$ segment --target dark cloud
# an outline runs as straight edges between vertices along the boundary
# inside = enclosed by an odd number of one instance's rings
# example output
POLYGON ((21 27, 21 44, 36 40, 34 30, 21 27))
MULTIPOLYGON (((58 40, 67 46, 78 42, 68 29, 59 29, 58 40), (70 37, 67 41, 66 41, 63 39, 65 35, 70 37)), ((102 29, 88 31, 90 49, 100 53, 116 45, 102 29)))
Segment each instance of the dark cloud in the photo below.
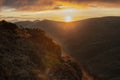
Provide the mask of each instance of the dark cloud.
POLYGON ((3 2, 3 6, 16 7, 24 6, 27 5, 28 6, 34 4, 35 0, 4 0, 3 2), (29 2, 28 3, 28 1, 29 1, 29 2))
POLYGON ((31 9, 29 8, 40 10, 46 8, 48 6, 49 6, 53 5, 54 1, 55 0, 0 0, 0 4, 2 7, 6 7, 19 9, 22 10, 27 9, 31 9))
POLYGON ((53 0, 3 0, 3 6, 17 7, 27 6, 36 5, 42 6, 45 5, 51 5, 53 0))
POLYGON ((0 0, 0 8, 2 6, 3 2, 3 0, 0 0))

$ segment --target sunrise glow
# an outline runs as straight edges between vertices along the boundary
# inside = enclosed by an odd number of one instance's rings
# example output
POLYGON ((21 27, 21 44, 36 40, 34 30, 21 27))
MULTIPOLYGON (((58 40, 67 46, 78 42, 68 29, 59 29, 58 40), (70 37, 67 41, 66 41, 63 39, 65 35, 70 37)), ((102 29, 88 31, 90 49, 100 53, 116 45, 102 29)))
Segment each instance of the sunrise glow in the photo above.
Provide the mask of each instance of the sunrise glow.
POLYGON ((72 21, 72 17, 70 16, 66 16, 65 18, 65 22, 71 22, 72 21))
POLYGON ((12 0, 17 4, 10 3, 9 1, 11 0, 4 0, 4 4, 0 1, 0 20, 17 21, 23 21, 28 20, 32 21, 37 20, 43 20, 45 19, 57 21, 62 21, 67 22, 76 21, 89 18, 95 17, 112 16, 120 16, 120 7, 116 2, 114 3, 110 3, 112 2, 108 1, 104 3, 104 1, 98 0, 97 2, 86 0, 85 1, 79 0, 49 0, 51 1, 45 0, 33 0, 33 2, 32 2, 29 0, 21 1, 23 0, 16 1, 18 0, 12 0))

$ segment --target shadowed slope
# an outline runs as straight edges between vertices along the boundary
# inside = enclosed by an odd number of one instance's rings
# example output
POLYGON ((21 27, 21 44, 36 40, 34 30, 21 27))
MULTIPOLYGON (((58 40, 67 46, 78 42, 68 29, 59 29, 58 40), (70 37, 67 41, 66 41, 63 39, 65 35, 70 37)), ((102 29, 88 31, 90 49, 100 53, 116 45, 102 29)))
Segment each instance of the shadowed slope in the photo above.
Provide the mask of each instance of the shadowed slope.
POLYGON ((120 78, 119 76, 120 72, 120 51, 120 17, 103 17, 101 18, 96 18, 88 19, 70 23, 66 23, 49 21, 43 21, 45 25, 39 25, 36 27, 43 29, 49 33, 52 36, 61 42, 62 45, 64 50, 69 53, 70 53, 70 55, 74 56, 74 58, 78 60, 78 62, 83 64, 86 65, 87 68, 90 73, 96 76, 97 80, 99 78, 105 80, 119 80, 120 78), (76 27, 71 30, 69 30, 66 28, 66 32, 64 29, 61 29, 65 27, 70 27, 72 26, 76 27))
POLYGON ((45 34, 45 32, 39 29, 30 29, 18 28, 17 25, 3 21, 1 21, 0 24, 0 80, 81 80, 82 74, 79 65, 73 61, 71 62, 70 62, 71 60, 67 62, 62 59, 61 54, 61 50, 60 46, 56 43, 49 37, 45 34), (77 69, 73 67, 72 63, 74 63, 75 66, 77 66, 77 69), (79 73, 77 72, 78 70, 79 72, 79 73), (72 64, 69 64, 70 63, 72 64))

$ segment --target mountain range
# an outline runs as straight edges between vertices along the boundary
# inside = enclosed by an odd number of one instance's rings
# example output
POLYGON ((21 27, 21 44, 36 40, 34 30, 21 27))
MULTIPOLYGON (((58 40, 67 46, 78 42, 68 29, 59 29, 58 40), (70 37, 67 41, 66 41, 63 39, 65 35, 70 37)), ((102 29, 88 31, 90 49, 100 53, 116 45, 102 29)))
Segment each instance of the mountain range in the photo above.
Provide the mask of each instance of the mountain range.
POLYGON ((92 18, 79 21, 71 22, 61 22, 46 20, 41 21, 37 20, 32 22, 30 21, 26 21, 16 22, 15 25, 16 23, 19 27, 37 29, 41 29, 48 33, 49 35, 50 36, 60 43, 64 52, 64 53, 68 54, 76 59, 79 63, 84 65, 89 73, 95 76, 95 80, 119 80, 120 78, 120 38, 120 17, 109 16, 109 17, 92 18))

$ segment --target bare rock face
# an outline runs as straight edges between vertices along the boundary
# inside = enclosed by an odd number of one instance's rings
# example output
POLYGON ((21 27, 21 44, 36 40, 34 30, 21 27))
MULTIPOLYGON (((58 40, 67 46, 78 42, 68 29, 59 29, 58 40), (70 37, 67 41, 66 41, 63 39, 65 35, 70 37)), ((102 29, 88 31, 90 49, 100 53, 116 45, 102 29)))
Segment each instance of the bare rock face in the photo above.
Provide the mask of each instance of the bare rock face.
POLYGON ((5 21, 1 21, 0 24, 0 80, 81 80, 81 71, 79 65, 76 64, 78 63, 72 62, 70 65, 70 61, 68 62, 66 62, 62 59, 61 54, 61 47, 55 42, 45 34, 45 32, 39 29, 30 29, 18 28, 15 24, 9 23, 5 21))

